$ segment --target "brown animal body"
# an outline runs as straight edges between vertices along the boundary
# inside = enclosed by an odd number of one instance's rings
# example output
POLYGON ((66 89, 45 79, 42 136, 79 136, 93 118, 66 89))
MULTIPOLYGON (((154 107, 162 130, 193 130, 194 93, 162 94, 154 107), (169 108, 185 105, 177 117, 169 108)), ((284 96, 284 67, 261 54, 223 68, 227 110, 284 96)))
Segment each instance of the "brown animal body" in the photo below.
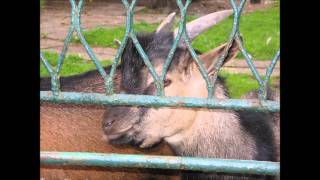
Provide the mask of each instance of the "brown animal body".
MULTIPOLYGON (((252 117, 260 116, 264 116, 266 119, 271 121, 274 135, 275 151, 276 161, 279 162, 280 162, 280 114, 279 112, 273 113, 261 113, 243 111, 242 113, 247 114, 251 114, 252 117)), ((267 99, 280 102, 280 95, 278 91, 274 91, 270 88, 268 86, 267 93, 267 99)), ((252 91, 241 97, 241 99, 258 99, 258 91, 252 91)))
MULTIPOLYGON (((122 144, 129 144, 143 148, 153 147, 164 141, 170 145, 176 155, 183 156, 208 157, 217 158, 271 161, 277 161, 279 153, 278 143, 279 127, 274 114, 253 112, 212 109, 171 108, 167 107, 154 108, 118 106, 111 109, 104 114, 104 131, 107 136, 109 143, 122 144)), ((166 75, 164 83, 164 91, 166 96, 172 96, 206 98, 207 94, 206 84, 185 45, 180 42, 166 75)), ((127 94, 135 94, 156 95, 153 79, 131 40, 127 44, 122 56, 121 71, 122 78, 121 85, 127 94)), ((178 31, 173 32, 166 32, 143 34, 137 36, 142 47, 148 56, 157 73, 161 74, 165 60, 171 48, 178 31)), ((274 178, 269 176, 243 175, 232 174, 183 172, 181 178, 185 179, 226 179, 230 180, 247 179, 269 179, 274 178)), ((226 51, 227 45, 225 44, 199 56, 199 58, 210 76, 216 73, 214 67, 219 57, 226 51)), ((187 25, 187 33, 191 40, 203 30, 202 25, 201 21, 207 17, 203 17, 187 25)), ((218 78, 216 83, 214 97, 227 100, 228 96, 222 80, 218 78)), ((235 57, 239 49, 238 42, 234 39, 225 59, 224 63, 235 57)), ((210 14, 211 18, 216 16, 210 14)))
MULTIPOLYGON (((168 155, 172 154, 171 150, 164 144, 161 146, 148 151, 143 151, 126 147, 110 145, 103 139, 102 122, 102 118, 105 111, 105 107, 99 106, 41 103, 40 110, 40 147, 41 151, 71 151, 88 152, 111 153, 136 154, 147 154, 168 155)), ((43 166, 40 171, 42 180, 62 180, 66 179, 75 180, 100 180, 104 179, 109 180, 119 179, 123 180, 148 179, 173 179, 178 176, 173 172, 166 172, 158 170, 131 169, 129 168, 99 168, 60 166, 43 166)), ((61 91, 95 92, 98 93, 104 93, 104 84, 102 79, 96 70, 79 75, 64 78, 61 78, 61 91)), ((50 90, 50 78, 41 78, 41 90, 50 90)), ((119 72, 117 71, 115 78, 115 91, 119 93, 119 72)), ((104 69, 109 73, 110 67, 104 69)))
MULTIPOLYGON (((40 147, 41 151, 68 151, 91 152, 109 153, 142 154, 173 155, 169 147, 165 144, 151 150, 143 151, 140 149, 134 149, 122 146, 116 146, 106 143, 102 128, 102 122, 103 116, 106 112, 106 107, 98 106, 92 106, 65 104, 61 104, 41 103, 40 112, 40 147)), ((174 179, 178 177, 176 172, 170 171, 153 170, 122 168, 99 168, 89 167, 83 168, 66 166, 57 167, 41 166, 41 176, 44 180, 51 179, 78 179, 99 180, 103 179, 110 180, 119 179, 124 180, 147 179, 174 179)), ((104 93, 104 81, 96 69, 83 74, 67 77, 61 77, 60 82, 62 91, 87 92, 104 93)), ((158 26, 157 33, 171 27, 174 19, 175 13, 172 13, 158 26)), ((114 79, 114 91, 118 94, 121 90, 121 74, 119 67, 116 71, 114 79)), ((41 78, 41 91, 51 91, 51 82, 50 78, 41 78)), ((109 74, 111 66, 103 69, 109 74)))

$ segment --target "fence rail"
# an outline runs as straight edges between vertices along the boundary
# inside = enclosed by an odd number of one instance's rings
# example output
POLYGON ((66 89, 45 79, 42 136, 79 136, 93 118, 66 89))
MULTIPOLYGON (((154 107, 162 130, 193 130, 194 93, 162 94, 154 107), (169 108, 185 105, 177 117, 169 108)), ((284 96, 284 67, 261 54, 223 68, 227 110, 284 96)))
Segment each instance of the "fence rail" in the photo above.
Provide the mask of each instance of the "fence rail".
MULTIPOLYGON (((233 10, 233 28, 230 34, 227 46, 225 52, 219 59, 215 68, 217 71, 210 80, 208 74, 201 63, 197 55, 192 47, 186 32, 186 16, 187 10, 192 1, 188 0, 183 4, 181 0, 175 0, 180 10, 181 16, 178 33, 163 68, 162 74, 158 75, 152 66, 148 57, 140 45, 133 27, 133 20, 134 10, 137 0, 132 0, 130 4, 127 0, 122 0, 127 15, 126 20, 126 31, 116 55, 109 75, 107 75, 93 51, 83 36, 81 24, 81 12, 84 4, 84 0, 80 0, 77 5, 75 0, 70 0, 71 6, 71 19, 69 31, 65 39, 63 48, 58 58, 58 62, 57 66, 54 70, 40 51, 40 57, 51 77, 51 88, 52 92, 46 91, 40 91, 40 100, 57 103, 71 103, 90 104, 113 105, 131 105, 156 107, 196 107, 213 108, 232 109, 237 110, 241 109, 259 111, 280 112, 280 107, 279 102, 266 100, 267 85, 274 68, 280 57, 280 49, 276 54, 266 72, 264 80, 260 75, 252 63, 252 59, 244 47, 240 38, 239 21, 246 0, 241 0, 238 5, 234 0, 229 0, 233 10), (226 100, 219 100, 212 96, 217 75, 230 48, 234 39, 240 42, 240 49, 245 58, 248 65, 259 85, 259 100, 230 99, 226 100), (98 71, 103 78, 105 83, 105 94, 90 93, 60 92, 60 86, 59 75, 72 35, 75 31, 91 59, 94 63, 98 71), (163 84, 164 78, 172 59, 177 46, 182 38, 196 63, 207 85, 208 94, 208 98, 197 98, 165 97, 163 90, 163 84), (134 44, 154 79, 155 88, 157 89, 157 96, 114 94, 113 89, 113 82, 115 71, 124 48, 129 38, 133 40, 134 44)), ((159 168, 172 169, 183 169, 216 172, 263 174, 275 175, 279 174, 279 163, 271 162, 236 160, 208 159, 200 158, 156 156, 134 155, 101 154, 73 152, 71 153, 63 152, 41 152, 41 163, 44 165, 75 165, 121 167, 159 168)))
POLYGON ((196 98, 174 97, 164 97, 145 95, 139 95, 117 94, 107 96, 103 94, 95 93, 88 93, 66 92, 60 92, 58 96, 54 96, 51 91, 40 91, 40 97, 44 102, 61 103, 83 104, 98 105, 129 105, 151 107, 176 107, 199 108, 207 108, 226 109, 239 110, 262 111, 277 112, 279 107, 278 106, 279 104, 273 101, 265 100, 246 100, 246 101, 235 99, 212 99, 196 98))
POLYGON ((154 156, 114 154, 91 153, 83 152, 42 152, 40 157, 42 165, 57 165, 88 166, 111 167, 122 167, 141 168, 164 169, 185 170, 189 170, 207 172, 220 172, 244 174, 271 175, 278 175, 279 163, 262 161, 241 160, 225 159, 203 158, 168 156, 154 156))

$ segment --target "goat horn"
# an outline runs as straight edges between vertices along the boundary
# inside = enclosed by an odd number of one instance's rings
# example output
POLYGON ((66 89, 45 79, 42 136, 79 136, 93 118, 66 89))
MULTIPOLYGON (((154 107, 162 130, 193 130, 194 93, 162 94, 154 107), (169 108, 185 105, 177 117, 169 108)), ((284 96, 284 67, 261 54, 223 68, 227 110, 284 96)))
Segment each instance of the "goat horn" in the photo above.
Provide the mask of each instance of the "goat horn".
POLYGON ((166 19, 162 21, 162 22, 158 27, 156 31, 156 33, 158 33, 164 31, 172 31, 173 27, 173 23, 175 18, 176 13, 174 12, 170 14, 166 17, 166 19))
POLYGON ((117 39, 114 39, 113 43, 114 41, 114 43, 117 47, 118 49, 120 47, 121 43, 121 41, 117 39))
MULTIPOLYGON (((217 24, 221 21, 233 14, 233 10, 222 10, 224 11, 220 11, 203 16, 190 22, 186 24, 186 31, 191 42, 195 38, 199 35, 207 30, 217 24)), ((176 37, 178 33, 179 28, 176 28, 174 32, 174 37, 176 37)), ((184 44, 182 40, 180 42, 180 46, 185 46, 182 44, 184 44)))

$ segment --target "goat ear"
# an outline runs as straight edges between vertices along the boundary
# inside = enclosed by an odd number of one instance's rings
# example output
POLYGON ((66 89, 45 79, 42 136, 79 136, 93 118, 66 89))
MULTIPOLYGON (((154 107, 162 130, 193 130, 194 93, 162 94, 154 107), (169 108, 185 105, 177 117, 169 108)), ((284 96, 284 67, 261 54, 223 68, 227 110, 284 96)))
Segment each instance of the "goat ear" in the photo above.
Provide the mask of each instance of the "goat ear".
MULTIPOLYGON (((207 71, 210 76, 213 72, 214 74, 214 68, 219 59, 224 53, 227 43, 224 44, 206 53, 199 56, 200 59, 202 63, 207 70, 207 71)), ((234 58, 237 54, 239 50, 239 43, 237 40, 233 40, 232 44, 227 54, 226 58, 225 58, 222 66, 227 62, 234 58)))

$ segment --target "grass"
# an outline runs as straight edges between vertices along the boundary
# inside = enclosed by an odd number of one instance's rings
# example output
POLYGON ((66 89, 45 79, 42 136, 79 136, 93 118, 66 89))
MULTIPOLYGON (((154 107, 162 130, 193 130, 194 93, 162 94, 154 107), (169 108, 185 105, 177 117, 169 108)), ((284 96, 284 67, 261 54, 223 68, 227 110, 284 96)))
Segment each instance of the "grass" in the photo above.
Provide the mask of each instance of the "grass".
MULTIPOLYGON (((244 40, 244 46, 253 58, 259 60, 271 60, 280 46, 280 23, 279 8, 275 7, 256 11, 251 13, 242 15, 240 19, 240 31, 242 36, 244 40)), ((208 30, 207 32, 199 36, 191 45, 196 48, 202 52, 205 52, 227 41, 232 28, 233 17, 229 17, 229 18, 223 21, 217 26, 208 30)), ((237 58, 241 58, 243 57, 240 52, 237 58)))
MULTIPOLYGON (((243 95, 253 90, 258 90, 258 84, 252 75, 248 74, 234 74, 223 71, 219 75, 224 79, 231 98, 239 98, 243 95)), ((93 62, 85 60, 78 55, 68 55, 65 59, 61 71, 61 76, 69 76, 86 72, 90 70, 95 69, 93 62)), ((50 64, 54 67, 57 65, 58 54, 54 52, 44 52, 44 55, 50 64)), ((40 77, 48 77, 49 75, 43 64, 41 62, 40 67, 40 77)), ((106 60, 101 62, 103 67, 111 65, 111 61, 106 60)), ((272 77, 269 84, 271 84, 280 77, 272 77)))
POLYGON ((45 3, 45 0, 40 0, 40 9, 42 9, 45 3))
MULTIPOLYGON (((221 75, 219 76, 225 80, 225 82, 226 86, 229 92, 229 96, 232 98, 239 98, 243 95, 249 92, 254 90, 258 90, 259 86, 257 80, 250 74, 237 73, 237 74, 230 73, 223 71, 221 71, 219 75, 221 75)), ((271 77, 269 83, 270 84, 272 88, 272 84, 280 78, 278 77, 271 77)))
MULTIPOLYGON (((88 31, 84 31, 84 35, 89 45, 104 47, 108 47, 117 48, 117 46, 113 43, 114 39, 117 39, 121 41, 125 33, 125 27, 106 28, 104 27, 98 27, 96 28, 88 31)), ((136 24, 135 23, 134 28, 136 32, 142 31, 146 32, 150 32, 154 31, 157 27, 158 24, 148 24, 145 22, 140 22, 136 24)), ((71 41, 72 42, 76 43, 80 43, 80 41, 78 37, 74 36, 71 41)))
MULTIPOLYGON (((86 31, 85 30, 83 34, 89 44, 89 45, 103 47, 107 47, 116 48, 118 47, 114 44, 114 40, 117 39, 121 41, 124 36, 125 32, 125 26, 121 26, 119 27, 108 28, 104 27, 99 27, 86 31)), ((136 32, 150 32, 155 31, 159 24, 160 23, 149 24, 143 21, 141 21, 134 24, 134 28, 136 32)), ((77 36, 73 36, 71 42, 76 43, 80 43, 80 41, 78 37, 77 36)), ((196 17, 196 16, 188 16, 187 18, 187 22, 191 21, 197 18, 196 17)), ((177 27, 179 22, 175 22, 175 27, 177 27)))
MULTIPOLYGON (((255 11, 255 12, 243 15, 240 21, 240 31, 244 39, 244 45, 248 52, 257 60, 270 60, 278 49, 279 47, 279 7, 274 7, 263 10, 255 11)), ((207 51, 218 46, 227 41, 232 28, 232 16, 200 36, 192 43, 193 47, 203 52, 207 51)), ((243 95, 253 90, 257 90, 259 87, 257 82, 253 76, 249 74, 234 74, 223 71, 219 75, 224 79, 231 98, 239 98, 243 95)), ((125 26, 111 28, 99 27, 84 32, 84 35, 89 44, 93 46, 110 47, 115 48, 114 39, 122 40, 125 32, 125 26)), ((68 55, 65 60, 61 70, 61 76, 68 76, 82 73, 95 68, 94 64, 90 61, 87 61, 78 55, 68 55)), ((159 24, 149 24, 145 22, 137 22, 134 26, 136 32, 142 31, 147 32, 151 32, 155 30, 159 24)), ((44 52, 44 55, 52 66, 56 66, 58 57, 58 53, 48 52, 44 52)), ((42 63, 41 62, 40 73, 41 77, 49 76, 42 63)), ((101 61, 102 65, 105 66, 110 65, 111 61, 101 61)), ((279 77, 272 77, 269 83, 271 84, 279 79, 279 77)), ((195 16, 188 16, 186 21, 190 21, 196 18, 195 16)), ((72 42, 79 43, 79 39, 73 37, 72 42)), ((175 22, 175 27, 177 27, 179 23, 175 22)), ((238 55, 238 59, 243 56, 238 55)))
MULTIPOLYGON (((244 46, 253 58, 259 60, 271 60, 274 56, 280 45, 280 16, 279 7, 272 7, 263 10, 259 10, 254 12, 242 15, 240 22, 240 31, 244 41, 244 46)), ((193 47, 201 52, 206 52, 214 48, 227 41, 232 29, 233 17, 230 17, 223 21, 203 34, 197 37, 192 43, 193 47)), ((122 40, 125 32, 125 26, 110 28, 100 27, 85 31, 84 30, 84 35, 90 45, 96 46, 117 48, 113 42, 115 39, 122 40)), ((158 24, 148 24, 145 22, 139 22, 134 25, 135 32, 145 31, 143 32, 152 32, 157 28, 158 24)), ((190 21, 196 18, 196 16, 187 16, 187 21, 190 21)), ((71 42, 80 43, 79 39, 74 37, 71 42)), ((240 52, 237 58, 243 58, 240 52)), ((175 25, 177 28, 177 21, 175 25)))
MULTIPOLYGON (((68 76, 83 73, 90 70, 95 69, 95 66, 92 61, 84 60, 81 56, 77 55, 67 55, 62 66, 60 75, 63 76, 68 76)), ((52 52, 48 52, 48 51, 43 53, 45 57, 53 68, 57 65, 58 53, 52 52)), ((49 75, 42 62, 41 61, 40 68, 40 75, 41 77, 45 77, 49 76, 49 75)), ((101 65, 103 66, 107 66, 111 64, 112 62, 108 60, 104 60, 106 61, 101 61, 101 65)))

